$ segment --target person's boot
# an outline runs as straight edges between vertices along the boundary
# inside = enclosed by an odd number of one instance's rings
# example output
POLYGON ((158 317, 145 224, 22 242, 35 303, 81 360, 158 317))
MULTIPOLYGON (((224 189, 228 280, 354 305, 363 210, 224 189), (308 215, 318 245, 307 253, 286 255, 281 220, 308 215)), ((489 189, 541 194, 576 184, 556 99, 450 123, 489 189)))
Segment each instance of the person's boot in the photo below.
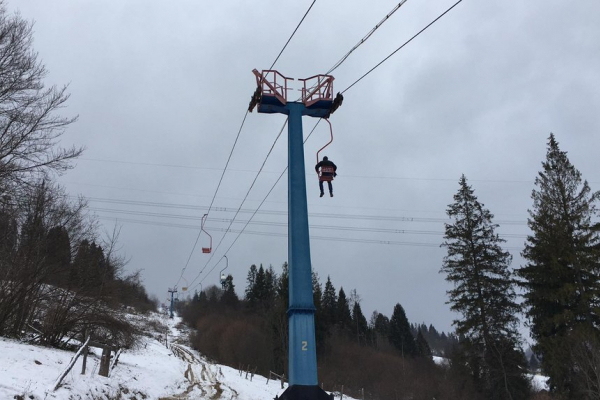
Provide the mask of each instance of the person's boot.
POLYGON ((324 195, 324 194, 322 191, 320 194, 320 197, 323 197, 324 195))
POLYGON ((330 192, 330 197, 333 197, 333 192, 330 192))

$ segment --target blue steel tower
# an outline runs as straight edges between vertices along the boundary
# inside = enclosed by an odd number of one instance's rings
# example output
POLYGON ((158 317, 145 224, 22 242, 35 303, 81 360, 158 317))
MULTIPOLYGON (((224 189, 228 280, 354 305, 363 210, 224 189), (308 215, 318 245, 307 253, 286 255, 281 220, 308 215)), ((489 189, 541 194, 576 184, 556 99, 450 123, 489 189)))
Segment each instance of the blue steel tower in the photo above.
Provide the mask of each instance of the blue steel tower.
POLYGON ((341 94, 333 101, 333 77, 328 75, 319 75, 305 79, 298 79, 304 83, 302 91, 301 101, 287 102, 288 82, 292 80, 273 70, 265 70, 260 73, 253 69, 258 86, 251 100, 249 110, 258 105, 258 113, 280 113, 288 116, 288 251, 289 273, 289 307, 288 311, 289 333, 289 386, 279 399, 292 400, 328 400, 332 398, 318 386, 314 317, 315 309, 313 300, 310 250, 302 124, 302 116, 326 118, 341 104, 341 94))

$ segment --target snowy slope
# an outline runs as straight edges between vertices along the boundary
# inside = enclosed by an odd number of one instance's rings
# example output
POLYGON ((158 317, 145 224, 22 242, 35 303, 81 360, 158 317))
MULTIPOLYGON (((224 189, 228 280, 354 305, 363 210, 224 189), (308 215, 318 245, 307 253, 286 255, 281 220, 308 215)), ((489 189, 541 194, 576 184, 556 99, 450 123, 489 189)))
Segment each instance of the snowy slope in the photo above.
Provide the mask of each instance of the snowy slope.
MULTIPOLYGON (((280 381, 269 381, 264 377, 256 375, 250 381, 250 376, 229 367, 212 363, 185 345, 188 333, 178 317, 171 319, 159 314, 153 314, 143 317, 134 315, 130 316, 146 333, 137 349, 124 351, 108 379, 98 375, 100 349, 94 349, 95 355, 89 355, 86 375, 81 375, 81 357, 57 390, 52 392, 56 380, 66 368, 75 353, 31 345, 0 337, 0 400, 13 399, 18 395, 31 399, 111 399, 115 398, 172 400, 179 399, 212 399, 263 400, 273 398, 283 392, 280 381), (169 347, 165 345, 164 335, 168 331, 169 347)), ((547 389, 546 377, 536 376, 531 379, 536 390, 547 389)), ((448 360, 434 356, 435 363, 445 365, 448 360)))
POLYGON ((74 353, 25 344, 17 341, 0 338, 0 399, 13 399, 16 394, 32 399, 108 399, 122 395, 128 399, 195 399, 200 398, 253 400, 273 398, 282 392, 280 382, 271 381, 267 384, 267 378, 255 375, 251 381, 234 369, 211 363, 183 344, 177 343, 181 332, 177 327, 179 318, 169 319, 155 315, 169 330, 169 348, 165 346, 163 338, 158 331, 143 339, 138 349, 122 352, 118 363, 107 379, 97 375, 99 364, 99 350, 94 351, 98 355, 88 357, 88 367, 85 375, 81 375, 81 357, 56 392, 51 390, 57 378, 69 363, 74 353))

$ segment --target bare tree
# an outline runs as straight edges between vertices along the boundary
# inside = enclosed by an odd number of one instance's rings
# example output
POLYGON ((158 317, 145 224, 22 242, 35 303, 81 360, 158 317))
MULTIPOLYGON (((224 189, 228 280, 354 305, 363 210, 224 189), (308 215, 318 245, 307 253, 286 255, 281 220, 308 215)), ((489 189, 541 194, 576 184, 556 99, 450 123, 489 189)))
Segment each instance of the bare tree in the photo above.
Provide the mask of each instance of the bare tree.
POLYGON ((0 203, 8 198, 7 194, 30 182, 32 177, 40 177, 52 172, 60 174, 71 167, 70 161, 82 153, 83 148, 74 148, 64 149, 58 147, 58 142, 66 127, 78 119, 61 117, 55 113, 64 106, 69 97, 66 91, 67 87, 58 88, 54 86, 45 89, 43 80, 47 72, 44 66, 38 59, 38 54, 32 50, 33 36, 33 23, 23 20, 18 14, 8 15, 4 2, 0 0, 0 203))
POLYGON ((80 236, 88 234, 93 231, 94 221, 86 216, 85 204, 82 199, 75 201, 68 200, 67 195, 60 186, 43 181, 35 185, 28 186, 23 189, 23 196, 9 206, 0 206, 4 222, 0 228, 0 238, 5 239, 8 244, 3 241, 0 250, 2 257, 0 264, 0 333, 9 334, 17 334, 23 330, 25 326, 35 321, 39 304, 45 302, 52 289, 43 285, 49 283, 64 284, 69 273, 71 240, 77 240, 80 236), (62 259, 60 263, 51 256, 60 253, 59 246, 51 241, 49 234, 55 228, 64 234, 62 259))
POLYGON ((588 329, 580 329, 571 333, 567 339, 567 346, 574 372, 575 379, 574 380, 575 391, 578 398, 589 400, 595 400, 600 399, 600 341, 596 333, 588 329))

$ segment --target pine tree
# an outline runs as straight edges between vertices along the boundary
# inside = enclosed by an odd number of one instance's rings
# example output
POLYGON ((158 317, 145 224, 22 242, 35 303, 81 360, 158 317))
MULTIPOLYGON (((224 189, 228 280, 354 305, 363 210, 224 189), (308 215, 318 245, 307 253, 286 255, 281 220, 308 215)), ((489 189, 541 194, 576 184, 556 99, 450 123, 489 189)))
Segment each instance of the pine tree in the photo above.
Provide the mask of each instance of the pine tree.
POLYGON ((417 355, 428 359, 431 360, 432 354, 431 348, 430 347, 424 336, 423 331, 419 329, 416 337, 417 355))
POLYGON ((263 304, 265 304, 267 308, 271 307, 276 296, 277 276, 271 264, 269 268, 265 269, 265 284, 264 291, 263 304))
POLYGON ((282 302, 282 309, 287 310, 289 306, 289 276, 288 265, 286 261, 282 266, 282 272, 277 280, 276 287, 276 296, 279 301, 282 302))
POLYGON ((341 287, 338 295, 338 299, 336 309, 336 322, 338 326, 341 331, 351 332, 352 324, 352 319, 350 311, 349 304, 344 291, 341 287))
POLYGON ((369 323, 369 327, 371 334, 370 338, 372 345, 376 348, 380 348, 384 345, 388 343, 389 331, 389 318, 375 310, 372 314, 369 323))
POLYGON ((480 203, 463 175, 459 182, 459 190, 454 196, 454 203, 448 206, 447 214, 454 222, 445 225, 445 241, 442 246, 446 247, 448 252, 443 262, 442 272, 447 274, 446 280, 454 284, 454 288, 448 292, 451 309, 461 314, 463 318, 453 321, 458 336, 464 336, 462 347, 466 355, 468 366, 480 390, 490 399, 521 399, 527 396, 527 382, 522 372, 525 371, 526 361, 523 352, 516 350, 520 345, 520 338, 518 332, 518 320, 516 316, 520 309, 517 303, 512 277, 509 268, 512 256, 501 248, 503 241, 495 232, 497 225, 492 222, 493 215, 480 203))
POLYGON ((540 365, 539 361, 535 355, 535 353, 532 353, 529 359, 529 371, 534 374, 538 372, 539 370, 540 365))
POLYGON ((319 277, 317 273, 313 271, 312 274, 312 282, 313 298, 313 302, 317 313, 321 314, 322 310, 322 306, 321 302, 322 296, 322 286, 319 280, 319 277))
POLYGON ((322 303, 321 303, 323 294, 322 291, 322 286, 319 280, 319 277, 317 273, 313 271, 312 276, 313 303, 315 307, 314 321, 315 327, 315 337, 318 354, 323 351, 328 327, 326 322, 324 319, 322 303))
POLYGON ((577 371, 570 361, 570 354, 567 348, 568 336, 583 330, 598 339, 600 323, 600 239, 598 224, 594 225, 592 220, 598 215, 596 206, 600 192, 592 192, 587 182, 582 180, 581 174, 570 162, 565 151, 561 151, 552 133, 548 141, 546 159, 535 181, 535 188, 532 193, 533 205, 528 222, 532 234, 528 236, 522 256, 529 262, 517 272, 523 279, 524 295, 532 336, 536 340, 535 353, 542 355, 541 364, 543 372, 548 375, 551 389, 572 398, 579 398, 574 383, 577 371))
POLYGON ((411 332, 409 323, 403 308, 398 302, 394 308, 392 316, 389 325, 389 342, 400 352, 403 357, 408 356, 413 357, 417 355, 417 349, 414 337, 411 332))
POLYGON ((257 293, 256 295, 255 290, 257 275, 257 269, 256 265, 252 264, 249 269, 247 277, 247 286, 245 292, 245 298, 249 304, 254 305, 256 301, 257 293))
POLYGON ((221 303, 227 306, 235 309, 238 306, 239 300, 235 291, 235 286, 233 282, 233 278, 231 274, 227 275, 227 276, 223 285, 223 294, 221 298, 221 303))
POLYGON ((369 331, 368 324, 366 318, 362 312, 359 301, 355 301, 352 311, 352 324, 356 339, 358 343, 367 344, 369 337, 369 331))
POLYGON ((71 246, 67 230, 63 226, 58 226, 50 229, 47 235, 45 257, 45 263, 48 267, 50 274, 48 281, 50 283, 61 285, 66 285, 68 281, 68 277, 71 261, 71 246))
POLYGON ((254 305, 255 307, 262 306, 263 302, 264 302, 268 295, 268 278, 264 268, 261 263, 256 274, 256 279, 252 290, 254 297, 255 303, 250 305, 254 305))
POLYGON ((337 301, 337 297, 335 289, 331 281, 329 275, 323 292, 321 304, 323 316, 323 320, 326 326, 327 331, 335 324, 336 320, 337 301))

